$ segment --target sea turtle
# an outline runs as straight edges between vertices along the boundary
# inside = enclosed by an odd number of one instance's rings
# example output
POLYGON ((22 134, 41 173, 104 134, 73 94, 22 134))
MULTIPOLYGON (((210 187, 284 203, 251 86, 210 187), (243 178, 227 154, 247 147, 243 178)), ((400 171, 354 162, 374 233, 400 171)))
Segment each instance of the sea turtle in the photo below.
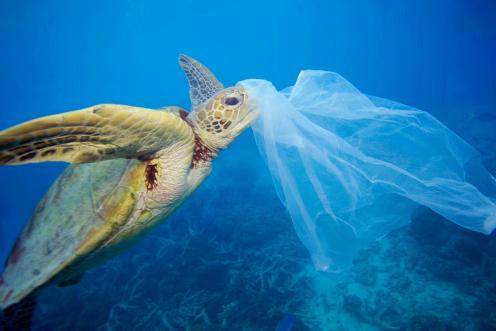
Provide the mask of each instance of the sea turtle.
POLYGON ((0 132, 0 165, 13 165, 49 161, 62 161, 73 163, 60 176, 39 203, 32 217, 13 247, 0 280, 0 310, 4 310, 26 298, 33 298, 36 291, 49 284, 67 286, 78 282, 85 270, 114 255, 134 242, 170 215, 199 185, 211 171, 211 161, 237 137, 257 117, 257 112, 245 89, 238 87, 225 88, 205 66, 188 56, 180 55, 179 62, 189 81, 192 109, 189 113, 178 107, 167 107, 156 110, 123 105, 103 104, 79 110, 32 120, 0 132))

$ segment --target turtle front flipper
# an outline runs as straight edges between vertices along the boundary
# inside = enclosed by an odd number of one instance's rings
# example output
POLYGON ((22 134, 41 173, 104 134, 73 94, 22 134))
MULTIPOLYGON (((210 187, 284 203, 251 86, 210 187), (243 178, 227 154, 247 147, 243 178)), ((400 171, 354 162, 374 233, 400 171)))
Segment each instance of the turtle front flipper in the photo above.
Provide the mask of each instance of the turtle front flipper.
POLYGON ((192 129, 179 117, 173 113, 153 110, 144 108, 108 104, 99 105, 76 111, 41 118, 26 122, 0 132, 0 165, 10 165, 49 161, 63 161, 73 163, 85 163, 117 158, 132 158, 145 159, 156 152, 182 140, 189 140, 194 139, 192 129))

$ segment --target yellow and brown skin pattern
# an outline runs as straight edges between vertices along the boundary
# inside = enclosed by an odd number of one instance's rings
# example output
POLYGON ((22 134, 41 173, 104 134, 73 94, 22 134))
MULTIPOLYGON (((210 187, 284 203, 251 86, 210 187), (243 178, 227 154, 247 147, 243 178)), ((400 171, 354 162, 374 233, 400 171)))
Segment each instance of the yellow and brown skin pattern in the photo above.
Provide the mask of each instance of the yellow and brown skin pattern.
POLYGON ((137 160, 117 159, 100 162, 69 166, 54 184, 39 204, 12 251, 4 272, 0 279, 0 308, 4 308, 13 303, 17 302, 37 288, 53 281, 58 282, 72 276, 73 272, 80 272, 113 255, 118 249, 118 244, 126 242, 151 228, 160 220, 172 212, 183 200, 188 192, 186 178, 190 171, 194 146, 194 140, 179 142, 156 154, 156 158, 144 161, 137 160), (154 164, 156 184, 150 186, 146 173, 150 164, 154 164))
POLYGON ((48 161, 64 161, 74 163, 65 170, 42 199, 12 250, 4 271, 0 278, 0 309, 5 309, 42 287, 50 284, 64 282, 116 254, 144 236, 148 231, 165 219, 198 187, 211 171, 211 163, 219 151, 227 147, 255 118, 256 114, 246 92, 241 88, 224 89, 207 68, 192 59, 182 55, 180 62, 190 82, 193 110, 189 113, 177 107, 170 107, 157 110, 119 105, 100 105, 73 112, 37 119, 0 132, 0 164, 10 165, 48 161))
POLYGON ((0 132, 0 165, 7 165, 31 163, 50 161, 61 161, 73 163, 86 163, 118 158, 131 158, 147 157, 165 147, 171 142, 179 140, 192 138, 191 129, 181 121, 177 121, 177 117, 174 113, 179 107, 171 107, 165 111, 158 111, 151 109, 123 105, 103 104, 79 110, 32 120, 0 132))

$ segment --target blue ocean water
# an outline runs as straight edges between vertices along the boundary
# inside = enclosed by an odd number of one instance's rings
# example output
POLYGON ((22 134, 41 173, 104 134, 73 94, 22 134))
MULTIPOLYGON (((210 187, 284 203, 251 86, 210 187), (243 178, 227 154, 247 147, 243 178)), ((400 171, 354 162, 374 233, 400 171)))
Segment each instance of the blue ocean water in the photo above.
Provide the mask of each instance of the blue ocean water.
MULTIPOLYGON (((213 1, 24 1, 3 0, 0 4, 0 92, 1 96, 0 129, 33 118, 102 103, 118 103, 150 107, 173 105, 189 107, 187 83, 177 64, 178 53, 186 53, 204 62, 227 86, 248 78, 265 78, 281 88, 292 84, 300 69, 325 69, 340 73, 365 93, 381 96, 429 111, 479 150, 488 169, 496 174, 495 136, 496 114, 496 23, 496 4, 492 0, 388 1, 213 1)), ((88 272, 79 285, 63 289, 49 288, 40 294, 33 330, 275 330, 286 315, 295 317, 292 330, 496 330, 496 238, 465 231, 425 209, 419 210, 411 225, 395 232, 359 253, 350 272, 339 277, 315 271, 304 247, 297 238, 290 219, 274 192, 269 174, 256 149, 251 132, 247 131, 217 159, 211 176, 175 214, 148 237, 123 254, 88 272)), ((29 218, 35 206, 65 165, 52 163, 0 168, 0 260, 5 259, 17 236, 29 218)))

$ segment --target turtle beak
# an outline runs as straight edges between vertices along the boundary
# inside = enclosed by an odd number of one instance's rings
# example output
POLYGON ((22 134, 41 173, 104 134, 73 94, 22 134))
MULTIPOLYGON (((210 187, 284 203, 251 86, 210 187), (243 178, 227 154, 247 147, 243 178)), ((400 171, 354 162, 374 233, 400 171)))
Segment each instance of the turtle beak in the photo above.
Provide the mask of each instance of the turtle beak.
POLYGON ((246 126, 250 125, 257 119, 260 114, 260 113, 254 102, 250 102, 247 106, 248 106, 246 115, 245 116, 243 119, 243 121, 247 123, 246 126))
POLYGON ((233 127, 233 131, 235 132, 235 136, 239 135, 243 131, 255 121, 260 114, 258 108, 253 100, 250 100, 246 94, 245 96, 244 106, 243 104, 244 109, 241 114, 241 117, 233 127))

